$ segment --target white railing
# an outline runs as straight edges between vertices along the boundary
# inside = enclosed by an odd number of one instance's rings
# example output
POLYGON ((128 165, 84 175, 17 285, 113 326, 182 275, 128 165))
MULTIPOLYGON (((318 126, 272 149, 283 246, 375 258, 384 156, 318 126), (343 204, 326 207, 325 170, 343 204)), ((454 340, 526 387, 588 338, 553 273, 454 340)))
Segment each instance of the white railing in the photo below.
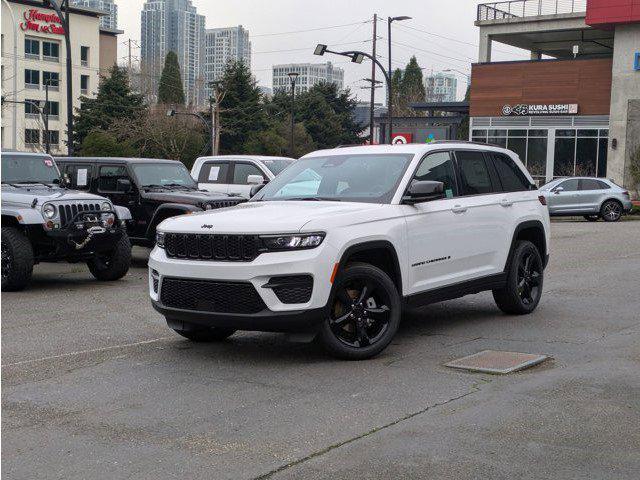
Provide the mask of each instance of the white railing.
POLYGON ((498 20, 560 14, 586 12, 586 8, 587 0, 512 0, 482 4, 478 4, 477 17, 477 21, 492 20, 498 20))

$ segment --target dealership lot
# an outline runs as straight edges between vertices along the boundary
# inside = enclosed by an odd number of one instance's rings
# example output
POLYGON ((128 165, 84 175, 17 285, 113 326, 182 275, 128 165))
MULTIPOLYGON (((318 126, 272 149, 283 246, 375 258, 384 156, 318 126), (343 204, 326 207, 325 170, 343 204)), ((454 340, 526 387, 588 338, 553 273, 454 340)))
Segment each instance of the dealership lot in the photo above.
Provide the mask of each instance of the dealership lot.
POLYGON ((524 478, 638 478, 640 455, 640 221, 627 221, 614 224, 561 221, 552 224, 553 244, 540 307, 529 317, 507 317, 498 311, 489 293, 438 304, 408 315, 392 345, 380 357, 364 362, 333 361, 311 345, 293 343, 277 334, 239 333, 223 344, 191 344, 171 332, 151 307, 146 292, 146 250, 134 249, 135 263, 124 280, 104 285, 94 281, 84 265, 42 265, 35 268, 33 287, 24 292, 2 294, 3 468, 6 478, 230 478, 524 478), (533 369, 507 376, 465 373, 443 367, 447 361, 487 349, 549 354, 553 359, 533 369))

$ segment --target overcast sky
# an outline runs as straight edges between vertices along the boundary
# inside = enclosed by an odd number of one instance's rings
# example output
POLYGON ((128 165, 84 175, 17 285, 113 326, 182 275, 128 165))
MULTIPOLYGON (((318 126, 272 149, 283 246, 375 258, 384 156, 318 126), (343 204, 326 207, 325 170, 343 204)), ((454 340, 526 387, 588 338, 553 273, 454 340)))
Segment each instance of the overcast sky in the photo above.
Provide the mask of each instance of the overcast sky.
MULTIPOLYGON (((271 87, 271 66, 275 64, 298 62, 322 62, 322 58, 312 55, 316 43, 324 43, 339 49, 359 49, 371 52, 372 22, 362 23, 372 19, 374 13, 385 19, 389 16, 407 15, 414 18, 408 21, 393 23, 392 41, 397 44, 392 47, 393 67, 403 67, 414 53, 424 71, 454 69, 469 73, 470 63, 477 60, 478 31, 474 24, 478 0, 272 0, 229 0, 223 1, 193 0, 198 12, 206 17, 206 28, 242 25, 249 30, 252 44, 252 69, 260 85, 271 87), (298 33, 287 33, 311 29, 317 30, 298 33), (332 25, 338 27, 318 30, 332 25)), ((139 42, 140 36, 140 12, 145 0, 115 0, 119 8, 119 28, 125 32, 120 38, 119 56, 121 64, 126 61, 127 49, 124 43, 130 38, 139 42)), ((327 56, 325 60, 330 60, 345 70, 345 85, 361 98, 368 100, 368 92, 359 88, 366 84, 360 80, 371 75, 371 64, 367 62, 357 66, 343 57, 327 56)), ((378 22, 378 52, 385 66, 387 62, 387 23, 378 22)), ((494 46, 494 60, 506 60, 522 58, 522 54, 503 46, 494 46)), ((459 96, 463 95, 467 79, 459 74, 459 96)), ((383 91, 379 88, 377 101, 384 101, 383 91)), ((134 49, 134 61, 139 58, 139 49, 134 49)))

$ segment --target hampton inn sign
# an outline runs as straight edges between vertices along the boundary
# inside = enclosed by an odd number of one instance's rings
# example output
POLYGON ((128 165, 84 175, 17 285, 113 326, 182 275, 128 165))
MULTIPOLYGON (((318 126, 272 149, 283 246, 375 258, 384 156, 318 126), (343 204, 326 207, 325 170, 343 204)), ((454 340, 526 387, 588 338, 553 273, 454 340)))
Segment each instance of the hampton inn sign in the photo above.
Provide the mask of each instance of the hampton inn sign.
POLYGON ((507 116, 517 116, 540 115, 578 115, 578 104, 519 104, 517 105, 503 105, 502 110, 502 115, 507 116))
POLYGON ((42 12, 37 9, 30 9, 25 11, 23 15, 24 21, 20 23, 21 30, 25 31, 29 30, 38 32, 64 35, 64 30, 61 19, 54 13, 48 13, 42 12))

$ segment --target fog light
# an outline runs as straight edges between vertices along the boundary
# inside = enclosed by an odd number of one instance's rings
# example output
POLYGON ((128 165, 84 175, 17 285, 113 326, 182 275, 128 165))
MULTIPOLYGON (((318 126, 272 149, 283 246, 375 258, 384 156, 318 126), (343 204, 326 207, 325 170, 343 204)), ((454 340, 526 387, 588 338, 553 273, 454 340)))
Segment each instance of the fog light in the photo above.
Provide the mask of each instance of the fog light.
POLYGON ((54 224, 55 225, 53 221, 50 220, 46 222, 45 227, 50 230, 54 228, 54 224))

